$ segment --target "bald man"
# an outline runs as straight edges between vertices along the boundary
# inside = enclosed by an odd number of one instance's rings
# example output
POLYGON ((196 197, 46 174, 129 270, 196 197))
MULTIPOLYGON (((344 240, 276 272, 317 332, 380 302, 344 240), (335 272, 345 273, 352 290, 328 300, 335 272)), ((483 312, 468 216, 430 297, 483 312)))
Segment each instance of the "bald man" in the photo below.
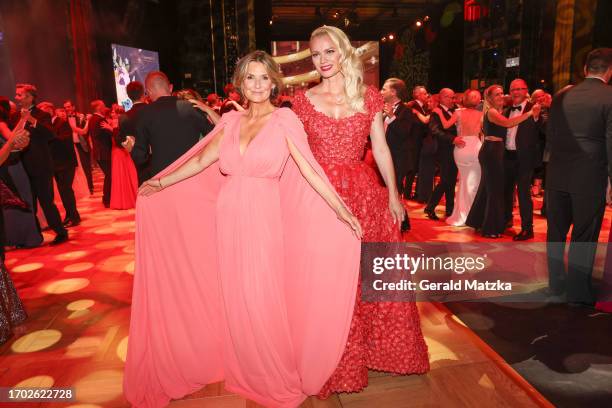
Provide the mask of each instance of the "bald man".
MULTIPOLYGON (((445 213, 447 218, 452 214, 454 207, 455 188, 458 172, 453 153, 455 144, 463 145, 462 139, 457 137, 457 129, 455 125, 445 129, 438 114, 432 113, 429 125, 431 135, 435 138, 437 145, 436 158, 440 171, 440 180, 434 189, 424 210, 428 218, 435 220, 439 219, 434 210, 441 200, 442 196, 445 196, 445 213)), ((448 88, 443 88, 439 94, 440 103, 439 108, 446 120, 450 120, 456 108, 454 102, 455 94, 453 90, 448 88)))
POLYGON ((172 85, 165 74, 159 71, 155 71, 148 74, 145 80, 145 88, 152 103, 142 108, 135 119, 135 141, 131 153, 136 166, 143 166, 150 160, 151 175, 155 175, 180 157, 213 128, 206 116, 195 109, 190 102, 172 96, 172 85))
MULTIPOLYGON (((515 185, 518 191, 519 206, 521 221, 521 231, 513 238, 516 242, 534 238, 533 227, 533 203, 531 195, 531 186, 534 170, 542 160, 539 152, 540 139, 539 134, 541 125, 540 118, 531 117, 520 124, 507 130, 504 160, 505 184, 504 188, 505 196, 505 220, 509 228, 513 224, 513 197, 515 185)), ((528 101, 528 86, 523 79, 517 78, 510 83, 510 94, 512 101, 512 105, 504 110, 504 116, 512 118, 530 110, 534 104, 528 101)))

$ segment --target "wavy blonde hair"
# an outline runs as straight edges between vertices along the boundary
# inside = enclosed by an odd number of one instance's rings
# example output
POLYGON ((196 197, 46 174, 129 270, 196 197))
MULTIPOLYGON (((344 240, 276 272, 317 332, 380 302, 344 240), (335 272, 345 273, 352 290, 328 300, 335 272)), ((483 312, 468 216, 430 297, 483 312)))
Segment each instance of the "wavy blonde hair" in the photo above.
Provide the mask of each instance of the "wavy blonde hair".
POLYGON ((312 32, 310 39, 320 36, 327 35, 338 50, 340 54, 340 59, 341 73, 343 74, 345 84, 344 88, 348 103, 351 109, 357 112, 365 112, 364 103, 363 68, 361 60, 357 54, 356 49, 352 46, 348 37, 342 30, 336 27, 323 25, 312 32))

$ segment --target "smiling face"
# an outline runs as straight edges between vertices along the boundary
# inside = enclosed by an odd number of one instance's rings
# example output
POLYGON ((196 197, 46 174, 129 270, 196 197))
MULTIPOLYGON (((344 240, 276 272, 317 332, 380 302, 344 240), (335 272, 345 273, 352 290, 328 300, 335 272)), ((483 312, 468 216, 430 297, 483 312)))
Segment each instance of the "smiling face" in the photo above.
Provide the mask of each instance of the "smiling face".
POLYGON ((341 71, 341 54, 339 49, 332 41, 328 35, 322 34, 324 35, 317 35, 310 40, 310 48, 312 56, 312 61, 318 73, 324 78, 331 78, 339 72, 341 71))
POLYGON ((504 98, 503 89, 498 86, 494 86, 496 87, 492 88, 487 98, 490 105, 498 110, 502 109, 504 105, 504 98))
POLYGON ((527 97, 528 93, 528 88, 526 83, 521 79, 516 79, 511 82, 510 87, 510 93, 512 100, 513 105, 519 105, 525 101, 527 97))
POLYGON ((269 100, 272 92, 275 86, 264 64, 256 61, 250 61, 247 67, 246 74, 240 87, 245 98, 252 103, 261 103, 269 100))

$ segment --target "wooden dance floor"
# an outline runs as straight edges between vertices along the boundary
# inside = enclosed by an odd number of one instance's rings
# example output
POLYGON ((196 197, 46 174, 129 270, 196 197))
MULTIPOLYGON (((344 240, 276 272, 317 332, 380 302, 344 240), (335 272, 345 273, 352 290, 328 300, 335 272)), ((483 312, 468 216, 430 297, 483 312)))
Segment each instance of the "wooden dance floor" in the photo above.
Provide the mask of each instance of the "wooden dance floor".
MULTIPOLYGON (((128 326, 134 264, 134 212, 103 209, 100 196, 101 185, 98 174, 95 196, 81 200, 79 207, 83 221, 79 227, 71 229, 71 241, 60 246, 8 252, 6 262, 29 314, 29 319, 16 330, 16 335, 0 348, 0 387, 73 387, 76 393, 76 401, 62 404, 23 403, 5 404, 0 406, 29 407, 47 406, 80 408, 123 407, 129 406, 122 395, 122 377, 128 339, 128 326)), ((552 406, 493 351, 441 304, 420 303, 423 330, 430 350, 431 372, 421 376, 395 376, 372 372, 369 387, 361 393, 336 395, 325 402, 312 398, 303 403, 304 407, 390 408, 407 407, 518 407, 552 406)), ((469 229, 458 229, 425 219, 421 205, 409 203, 413 229, 406 239, 413 241, 472 241, 477 239, 469 229)), ((171 407, 239 408, 258 405, 225 391, 222 384, 213 384, 184 399, 172 402, 171 407)), ((536 240, 543 240, 545 224, 542 218, 536 216, 536 240)), ((609 212, 603 225, 610 225, 609 212)), ((607 230, 601 233, 607 240, 607 230)))

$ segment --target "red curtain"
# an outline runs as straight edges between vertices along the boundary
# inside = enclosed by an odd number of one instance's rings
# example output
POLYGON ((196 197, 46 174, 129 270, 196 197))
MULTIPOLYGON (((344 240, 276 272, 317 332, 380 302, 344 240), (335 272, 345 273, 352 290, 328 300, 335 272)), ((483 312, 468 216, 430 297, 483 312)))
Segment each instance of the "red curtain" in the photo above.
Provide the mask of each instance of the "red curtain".
POLYGON ((488 8, 482 5, 476 0, 465 0, 464 5, 464 20, 466 21, 473 22, 479 20, 479 19, 488 15, 488 8))
POLYGON ((70 0, 70 19, 71 39, 75 73, 74 77, 76 94, 76 106, 83 112, 89 111, 89 102, 98 98, 100 94, 98 84, 98 73, 95 63, 95 44, 93 39, 92 30, 93 25, 91 0, 70 0), (92 64, 92 57, 94 60, 92 64))

